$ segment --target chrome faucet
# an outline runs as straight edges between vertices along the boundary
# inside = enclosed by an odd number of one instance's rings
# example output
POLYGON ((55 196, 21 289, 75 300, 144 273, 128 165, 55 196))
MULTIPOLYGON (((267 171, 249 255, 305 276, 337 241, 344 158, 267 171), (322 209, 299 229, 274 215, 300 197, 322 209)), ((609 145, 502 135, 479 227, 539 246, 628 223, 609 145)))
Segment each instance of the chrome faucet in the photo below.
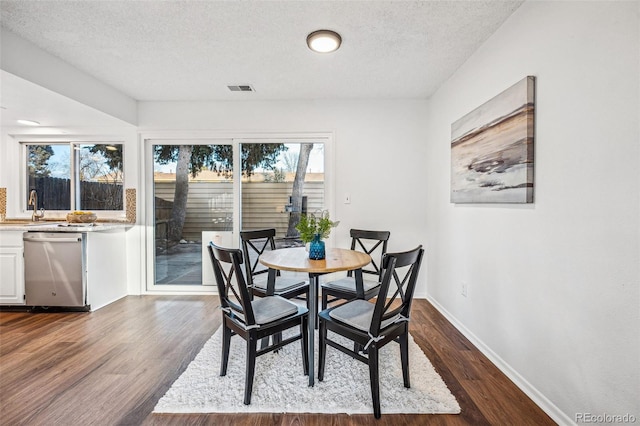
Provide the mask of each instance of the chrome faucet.
POLYGON ((39 221, 39 219, 44 218, 44 208, 41 209, 39 214, 37 211, 38 200, 37 199, 37 192, 35 189, 30 191, 30 195, 29 197, 28 204, 29 206, 33 206, 32 221, 39 221))

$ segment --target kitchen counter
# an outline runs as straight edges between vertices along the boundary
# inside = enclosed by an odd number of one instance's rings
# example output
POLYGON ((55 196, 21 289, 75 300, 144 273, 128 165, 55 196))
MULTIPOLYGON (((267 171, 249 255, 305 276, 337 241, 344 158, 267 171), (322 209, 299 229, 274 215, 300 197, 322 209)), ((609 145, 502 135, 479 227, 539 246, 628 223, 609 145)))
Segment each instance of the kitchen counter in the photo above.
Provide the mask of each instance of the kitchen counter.
POLYGON ((132 227, 133 223, 127 222, 112 221, 106 222, 97 222, 92 224, 74 223, 69 223, 64 220, 58 221, 42 221, 36 222, 12 220, 11 219, 4 222, 0 222, 0 232, 5 231, 22 231, 55 232, 93 232, 108 231, 116 229, 126 229, 132 227))

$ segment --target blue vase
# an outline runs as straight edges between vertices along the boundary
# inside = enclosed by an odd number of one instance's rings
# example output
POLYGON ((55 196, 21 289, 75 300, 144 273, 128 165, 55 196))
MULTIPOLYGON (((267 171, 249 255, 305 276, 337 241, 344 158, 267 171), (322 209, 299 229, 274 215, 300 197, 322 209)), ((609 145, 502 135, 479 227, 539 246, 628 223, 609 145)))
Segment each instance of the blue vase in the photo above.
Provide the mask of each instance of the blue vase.
POLYGON ((320 260, 325 258, 325 243, 320 238, 320 234, 315 234, 313 239, 310 243, 309 252, 309 258, 313 260, 320 260))

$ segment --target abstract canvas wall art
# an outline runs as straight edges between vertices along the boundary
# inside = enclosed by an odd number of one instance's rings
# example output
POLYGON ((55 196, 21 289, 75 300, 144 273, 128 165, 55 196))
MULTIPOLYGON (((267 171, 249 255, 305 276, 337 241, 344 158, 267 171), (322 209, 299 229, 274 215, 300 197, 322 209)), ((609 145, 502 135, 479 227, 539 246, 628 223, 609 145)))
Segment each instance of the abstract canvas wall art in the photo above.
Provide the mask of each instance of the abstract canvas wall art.
POLYGON ((534 125, 535 77, 528 76, 453 123, 451 127, 451 203, 532 203, 534 184, 534 125))

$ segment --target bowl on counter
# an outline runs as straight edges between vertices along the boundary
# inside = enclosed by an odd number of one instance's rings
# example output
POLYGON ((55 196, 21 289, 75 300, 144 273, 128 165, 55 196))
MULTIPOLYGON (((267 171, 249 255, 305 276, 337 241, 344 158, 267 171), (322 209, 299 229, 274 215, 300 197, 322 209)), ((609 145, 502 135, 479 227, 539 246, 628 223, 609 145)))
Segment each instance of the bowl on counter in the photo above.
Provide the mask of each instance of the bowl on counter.
POLYGON ((67 214, 67 223, 94 223, 97 219, 97 215, 94 213, 83 213, 73 212, 67 214))

